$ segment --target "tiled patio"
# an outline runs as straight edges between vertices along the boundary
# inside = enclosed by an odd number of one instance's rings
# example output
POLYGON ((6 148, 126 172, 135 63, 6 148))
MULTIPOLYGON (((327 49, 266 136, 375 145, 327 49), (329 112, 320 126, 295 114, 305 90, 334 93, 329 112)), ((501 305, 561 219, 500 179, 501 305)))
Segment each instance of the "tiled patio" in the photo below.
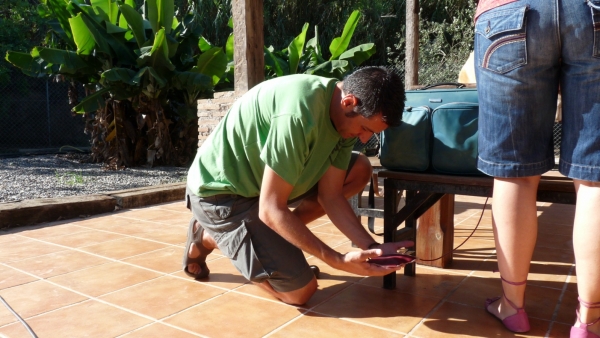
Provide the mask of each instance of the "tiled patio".
MULTIPOLYGON (((409 337, 446 337, 450 336, 499 337, 515 336, 482 309, 485 298, 501 294, 499 275, 492 272, 496 267, 489 205, 476 235, 455 253, 452 269, 440 269, 418 265, 416 278, 397 275, 397 290, 384 290, 381 277, 360 277, 331 269, 313 257, 308 258, 310 263, 319 265, 322 271, 318 291, 308 304, 298 307, 282 304, 256 287, 247 283, 225 258, 216 252, 209 256, 210 278, 201 282, 194 281, 182 273, 180 265, 190 213, 181 202, 116 212, 85 219, 77 219, 18 228, 0 233, 0 294, 40 337, 409 337)), ((576 294, 571 235, 574 206, 539 203, 540 232, 528 285, 527 308, 533 329, 525 336, 544 337, 566 337, 575 318, 576 294)), ((455 245, 462 243, 479 219, 485 199, 457 196, 455 245)), ((355 250, 326 217, 311 223, 310 227, 319 238, 340 251, 355 250)), ((22 324, 4 306, 0 304, 0 337, 30 337, 22 324)))

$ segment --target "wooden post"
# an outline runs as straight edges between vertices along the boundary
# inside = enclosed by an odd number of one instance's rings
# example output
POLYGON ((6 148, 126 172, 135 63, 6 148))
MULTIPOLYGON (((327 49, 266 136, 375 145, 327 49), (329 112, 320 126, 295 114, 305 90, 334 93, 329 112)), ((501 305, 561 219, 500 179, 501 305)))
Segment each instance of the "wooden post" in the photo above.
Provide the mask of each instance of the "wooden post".
POLYGON ((432 261, 418 261, 419 264, 443 268, 448 267, 452 261, 452 254, 449 253, 453 250, 454 232, 454 195, 446 194, 426 212, 418 219, 416 237, 417 244, 416 256, 423 260, 436 260, 432 261), (440 259, 436 258, 443 257, 440 259))
POLYGON ((264 80, 264 54, 263 50, 264 46, 263 27, 263 0, 233 0, 232 7, 234 27, 234 88, 236 96, 240 96, 254 86, 264 80))
POLYGON ((405 67, 405 88, 410 89, 414 86, 418 85, 418 72, 419 66, 418 62, 419 54, 419 0, 406 0, 406 44, 405 67))
MULTIPOLYGON (((454 195, 446 195, 434 205, 418 219, 416 251, 417 257, 425 260, 429 259, 433 259, 443 256, 441 259, 429 262, 425 261, 417 261, 421 264, 445 268, 452 262, 452 255, 446 254, 452 250, 454 235, 454 225, 453 221, 454 215, 454 195)), ((406 0, 406 45, 405 68, 405 89, 414 89, 419 83, 418 77, 419 63, 419 0, 406 0)))

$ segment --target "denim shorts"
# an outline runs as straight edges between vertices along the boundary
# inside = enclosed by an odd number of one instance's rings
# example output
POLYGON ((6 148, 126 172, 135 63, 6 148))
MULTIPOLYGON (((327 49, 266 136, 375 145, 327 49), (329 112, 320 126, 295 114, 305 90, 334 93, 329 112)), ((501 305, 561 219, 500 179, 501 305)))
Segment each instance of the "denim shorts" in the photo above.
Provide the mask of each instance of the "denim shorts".
MULTIPOLYGON (((219 249, 245 278, 253 282, 260 283, 268 281, 275 291, 282 292, 290 292, 301 288, 308 284, 315 276, 309 266, 303 252, 298 248, 290 243, 261 221, 259 217, 259 197, 253 197, 249 198, 232 194, 222 194, 206 197, 199 197, 193 194, 188 187, 186 191, 187 208, 192 211, 193 217, 217 243, 219 249)), ((318 193, 317 185, 304 194, 288 202, 291 204, 318 193)), ((358 153, 353 153, 350 162, 348 172, 358 157, 358 153)))
POLYGON ((475 23, 475 64, 480 107, 478 169, 493 177, 520 177, 540 175, 554 167, 553 132, 559 87, 562 97, 562 127, 559 166, 559 170, 564 176, 587 181, 600 181, 600 0, 521 0, 484 12, 475 23))

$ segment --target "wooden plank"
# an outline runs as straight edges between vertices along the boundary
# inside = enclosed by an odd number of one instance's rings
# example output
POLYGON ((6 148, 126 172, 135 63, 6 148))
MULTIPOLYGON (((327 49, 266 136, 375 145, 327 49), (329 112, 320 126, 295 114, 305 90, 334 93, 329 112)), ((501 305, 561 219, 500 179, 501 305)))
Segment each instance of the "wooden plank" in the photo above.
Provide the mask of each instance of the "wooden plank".
POLYGON ((439 202, 435 204, 425 213, 418 219, 417 224, 416 240, 417 244, 416 256, 420 258, 417 263, 430 266, 445 268, 449 266, 452 262, 452 255, 454 235, 454 195, 448 194, 443 196, 439 202))
POLYGON ((264 46, 263 27, 263 0, 233 0, 232 5, 234 28, 234 87, 235 95, 239 96, 246 92, 251 88, 264 80, 264 54, 263 50, 264 46))
POLYGON ((419 54, 419 0, 406 0, 406 44, 405 67, 405 87, 408 89, 418 84, 418 72, 419 66, 418 67, 419 54))

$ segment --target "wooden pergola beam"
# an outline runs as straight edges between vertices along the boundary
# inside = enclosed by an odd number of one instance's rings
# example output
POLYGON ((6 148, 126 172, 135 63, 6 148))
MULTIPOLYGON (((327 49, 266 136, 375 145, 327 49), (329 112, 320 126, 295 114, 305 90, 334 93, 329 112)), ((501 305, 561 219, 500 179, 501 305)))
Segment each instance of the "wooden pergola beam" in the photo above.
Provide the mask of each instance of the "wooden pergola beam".
POLYGON ((263 0, 233 0, 232 5, 234 28, 234 87, 235 95, 239 96, 246 92, 251 88, 264 80, 264 57, 263 50, 264 46, 263 27, 263 0))
POLYGON ((419 57, 419 0, 406 0, 406 43, 405 66, 405 89, 411 89, 418 84, 418 73, 419 65, 418 61, 419 57))

